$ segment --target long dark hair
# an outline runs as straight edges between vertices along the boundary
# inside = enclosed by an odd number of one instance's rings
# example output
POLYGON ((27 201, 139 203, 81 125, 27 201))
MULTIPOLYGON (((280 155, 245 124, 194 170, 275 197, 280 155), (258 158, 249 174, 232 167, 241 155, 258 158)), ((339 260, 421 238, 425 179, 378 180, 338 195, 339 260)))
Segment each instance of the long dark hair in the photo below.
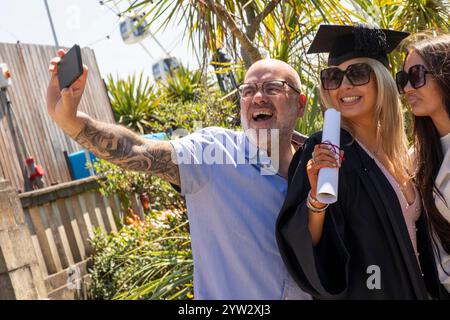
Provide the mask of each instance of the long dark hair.
MULTIPOLYGON (((444 156, 440 141, 440 137, 436 128, 429 116, 413 116, 413 122, 414 144, 418 168, 415 175, 415 181, 422 197, 423 204, 426 214, 426 218, 428 224, 438 237, 445 251, 450 254, 450 224, 437 209, 433 196, 433 192, 445 202, 445 199, 434 183, 443 161, 444 156)), ((426 37, 417 42, 408 44, 408 52, 413 51, 420 55, 426 63, 426 67, 431 71, 441 90, 443 97, 443 102, 450 121, 450 35, 443 35, 436 37, 426 37)), ((449 203, 445 203, 449 207, 449 203)))

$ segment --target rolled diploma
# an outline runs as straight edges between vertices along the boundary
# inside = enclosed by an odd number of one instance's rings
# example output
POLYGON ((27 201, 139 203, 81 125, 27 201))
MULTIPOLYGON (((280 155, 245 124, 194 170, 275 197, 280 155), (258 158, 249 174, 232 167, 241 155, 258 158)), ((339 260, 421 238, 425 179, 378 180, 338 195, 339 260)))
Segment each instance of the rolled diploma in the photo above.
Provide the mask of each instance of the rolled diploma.
MULTIPOLYGON (((338 193, 338 168, 323 168, 319 171, 317 189, 317 199, 323 203, 330 204, 337 201, 338 193)), ((341 113, 332 108, 330 108, 325 111, 324 118, 324 125, 322 133, 322 142, 329 141, 336 146, 340 146, 340 114, 341 113)))

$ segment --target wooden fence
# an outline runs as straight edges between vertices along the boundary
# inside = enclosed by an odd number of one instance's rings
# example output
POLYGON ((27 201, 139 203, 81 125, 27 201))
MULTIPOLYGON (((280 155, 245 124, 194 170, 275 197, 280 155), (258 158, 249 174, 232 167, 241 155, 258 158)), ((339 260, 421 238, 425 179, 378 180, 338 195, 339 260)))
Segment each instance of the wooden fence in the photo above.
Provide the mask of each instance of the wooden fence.
MULTIPOLYGON (((0 43, 0 61, 8 64, 12 74, 12 84, 0 98, 0 176, 10 181, 13 187, 20 191, 31 191, 31 186, 27 178, 28 174, 26 170, 25 159, 27 155, 32 155, 37 163, 41 164, 45 171, 44 181, 46 187, 71 180, 64 155, 64 151, 70 153, 80 150, 80 146, 63 133, 61 129, 52 121, 46 110, 46 91, 50 76, 48 69, 49 60, 57 54, 54 46, 0 43), (7 103, 6 99, 10 100, 11 104, 7 103)), ((104 82, 101 77, 93 50, 88 48, 82 48, 83 63, 89 67, 89 74, 86 88, 79 109, 100 120, 111 123, 115 123, 104 82)))
POLYGON ((105 232, 117 231, 117 225, 115 217, 122 220, 123 216, 117 196, 104 197, 98 191, 98 185, 94 177, 79 180, 25 193, 19 195, 28 227, 31 235, 31 239, 44 280, 49 298, 58 299, 73 299, 80 294, 80 288, 70 287, 76 283, 81 284, 87 276, 87 268, 90 262, 91 248, 89 240, 93 234, 93 229, 99 227, 105 232))

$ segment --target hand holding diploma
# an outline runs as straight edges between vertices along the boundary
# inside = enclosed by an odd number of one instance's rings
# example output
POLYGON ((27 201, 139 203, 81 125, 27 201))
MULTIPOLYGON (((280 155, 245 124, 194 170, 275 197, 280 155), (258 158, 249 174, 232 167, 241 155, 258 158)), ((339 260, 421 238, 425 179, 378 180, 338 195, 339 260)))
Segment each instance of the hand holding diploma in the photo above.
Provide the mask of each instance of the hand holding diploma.
POLYGON ((311 187, 311 198, 318 203, 312 203, 314 207, 324 207, 324 204, 329 204, 337 201, 338 191, 338 170, 341 165, 343 157, 343 151, 339 151, 340 141, 340 113, 334 109, 329 108, 325 113, 324 118, 324 126, 322 134, 322 143, 315 146, 312 158, 307 164, 307 172, 311 187))
MULTIPOLYGON (((317 198, 320 202, 328 204, 336 202, 338 194, 338 167, 334 168, 324 168, 319 172, 317 190, 317 198)), ((340 144, 340 113, 334 109, 329 109, 325 112, 324 119, 324 126, 322 136, 322 143, 324 143, 331 147, 330 149, 335 153, 336 160, 338 160, 340 144)))

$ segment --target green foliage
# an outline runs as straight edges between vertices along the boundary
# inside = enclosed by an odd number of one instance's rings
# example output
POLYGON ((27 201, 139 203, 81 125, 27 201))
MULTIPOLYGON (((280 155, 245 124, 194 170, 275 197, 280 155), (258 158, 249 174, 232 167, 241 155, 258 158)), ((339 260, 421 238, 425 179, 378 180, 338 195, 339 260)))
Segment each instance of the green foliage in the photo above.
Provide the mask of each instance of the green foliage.
POLYGON ((172 76, 167 77, 167 83, 161 82, 160 83, 167 101, 171 101, 175 100, 184 103, 195 101, 200 93, 200 86, 201 74, 200 70, 192 71, 180 64, 176 70, 172 70, 172 76))
POLYGON ((142 72, 136 82, 137 75, 133 75, 126 80, 122 79, 113 80, 112 76, 108 77, 108 89, 112 98, 111 103, 117 122, 139 133, 165 132, 169 130, 185 129, 191 132, 198 127, 219 126, 234 128, 239 122, 239 110, 234 102, 226 98, 216 89, 209 85, 205 88, 200 82, 200 71, 192 71, 180 65, 167 80, 167 83, 161 82, 151 87, 148 83, 149 79, 142 81, 142 72))
POLYGON ((301 133, 309 136, 315 132, 322 130, 323 124, 323 118, 322 113, 319 102, 319 95, 315 93, 316 87, 306 87, 307 103, 303 116, 297 121, 296 130, 301 133))
POLYGON ((147 132, 156 124, 161 124, 161 121, 155 115, 155 111, 159 106, 162 99, 160 94, 156 86, 150 84, 150 78, 144 77, 142 72, 138 75, 128 76, 126 80, 122 79, 116 79, 115 81, 111 75, 108 76, 107 86, 110 98, 112 108, 116 122, 142 134, 147 132))
POLYGON ((153 210, 144 222, 138 225, 125 226, 119 232, 106 235, 98 229, 91 241, 93 252, 93 264, 89 271, 91 277, 90 296, 94 299, 122 299, 126 300, 149 299, 191 299, 193 295, 193 286, 192 282, 193 266, 186 212, 179 210, 153 210))
POLYGON ((154 210, 162 210, 166 209, 175 210, 185 210, 185 204, 184 200, 173 188, 169 183, 155 176, 152 176, 142 172, 132 171, 123 169, 107 161, 100 160, 94 163, 94 168, 99 178, 99 189, 102 194, 107 195, 118 194, 124 207, 122 208, 124 211, 129 207, 130 201, 130 195, 134 193, 140 194, 147 193, 150 201, 150 208, 154 210))
POLYGON ((149 195, 150 209, 146 214, 144 221, 122 226, 119 232, 106 235, 99 229, 92 240, 93 256, 93 264, 89 272, 91 277, 90 296, 95 299, 187 299, 192 298, 192 260, 186 210, 184 199, 173 189, 171 185, 162 179, 139 172, 128 171, 106 161, 101 160, 93 164, 99 178, 100 191, 104 194, 117 194, 121 200, 122 209, 125 213, 130 204, 130 195, 134 193, 141 193, 145 192, 149 195))
POLYGON ((177 101, 170 103, 166 103, 160 111, 164 115, 167 125, 174 129, 185 129, 189 132, 191 132, 198 128, 213 126, 219 126, 229 128, 236 128, 236 121, 240 113, 239 109, 230 101, 221 97, 220 93, 215 92, 211 92, 202 96, 195 102, 184 103, 177 101))

